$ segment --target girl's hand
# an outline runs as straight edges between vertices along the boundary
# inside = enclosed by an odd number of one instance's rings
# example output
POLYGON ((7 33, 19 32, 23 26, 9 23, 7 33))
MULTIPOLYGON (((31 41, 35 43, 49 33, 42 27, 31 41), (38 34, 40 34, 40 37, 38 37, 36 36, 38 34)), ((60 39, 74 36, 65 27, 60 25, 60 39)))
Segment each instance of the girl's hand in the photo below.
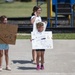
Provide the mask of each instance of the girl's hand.
POLYGON ((46 25, 47 23, 47 21, 43 21, 45 22, 46 25))
POLYGON ((37 18, 37 13, 36 12, 34 13, 37 18))
POLYGON ((32 39, 30 39, 30 42, 32 42, 32 39))

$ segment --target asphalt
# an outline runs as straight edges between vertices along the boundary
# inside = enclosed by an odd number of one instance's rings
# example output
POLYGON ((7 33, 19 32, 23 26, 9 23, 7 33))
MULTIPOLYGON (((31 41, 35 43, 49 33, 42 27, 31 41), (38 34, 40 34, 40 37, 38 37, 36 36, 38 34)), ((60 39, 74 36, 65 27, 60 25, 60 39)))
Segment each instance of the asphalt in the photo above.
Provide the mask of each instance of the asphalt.
POLYGON ((45 68, 46 69, 37 71, 36 69, 36 65, 31 62, 32 56, 31 51, 32 53, 31 44, 30 40, 17 40, 16 43, 16 45, 10 45, 9 54, 9 63, 11 67, 11 71, 7 71, 4 69, 5 67, 5 60, 3 59, 3 69, 1 73, 0 71, 0 75, 75 75, 75 40, 55 40, 53 41, 54 45, 54 49, 50 50, 46 50, 45 53, 45 61, 44 66, 45 64, 45 68))

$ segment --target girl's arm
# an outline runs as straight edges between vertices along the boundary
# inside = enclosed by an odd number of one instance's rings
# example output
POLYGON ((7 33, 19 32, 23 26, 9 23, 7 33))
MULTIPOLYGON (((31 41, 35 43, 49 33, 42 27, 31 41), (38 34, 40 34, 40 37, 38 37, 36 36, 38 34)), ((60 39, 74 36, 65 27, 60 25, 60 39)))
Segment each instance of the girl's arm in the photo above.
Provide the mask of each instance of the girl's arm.
POLYGON ((44 32, 46 29, 47 25, 47 21, 45 21, 43 22, 44 26, 44 32))
POLYGON ((31 19, 31 24, 33 24, 34 23, 37 16, 36 12, 33 14, 35 14, 31 19))
POLYGON ((31 20, 31 24, 33 24, 35 22, 36 16, 34 16, 31 20))
POLYGON ((32 35, 30 38, 30 42, 32 42, 32 35))

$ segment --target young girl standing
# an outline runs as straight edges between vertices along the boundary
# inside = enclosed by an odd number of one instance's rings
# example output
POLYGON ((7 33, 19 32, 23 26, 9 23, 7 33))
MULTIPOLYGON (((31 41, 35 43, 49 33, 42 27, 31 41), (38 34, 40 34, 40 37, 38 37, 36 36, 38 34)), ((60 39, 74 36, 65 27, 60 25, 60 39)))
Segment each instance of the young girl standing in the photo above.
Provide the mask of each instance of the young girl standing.
MULTIPOLYGON (((7 44, 0 44, 0 71, 2 71, 2 58, 4 53, 5 57, 6 65, 6 70, 11 70, 11 68, 9 66, 8 59, 9 61, 8 56, 8 50, 9 52, 8 48, 9 50, 9 45, 7 44)), ((7 17, 3 15, 3 16, 0 17, 0 23, 3 24, 7 24, 7 17)))
MULTIPOLYGON (((37 42, 40 42, 40 40, 42 40, 44 37, 44 33, 46 25, 46 24, 42 22, 38 22, 36 25, 36 29, 37 29, 36 33, 33 32, 35 37, 37 38, 33 39, 32 37, 32 41, 37 40, 38 40, 38 41, 35 43, 39 44, 37 42), (41 39, 39 40, 38 39, 41 39)), ((36 49, 36 56, 37 54, 36 59, 37 65, 37 69, 38 71, 41 67, 42 71, 44 68, 44 55, 45 49, 40 49, 39 46, 38 47, 39 49, 34 48, 36 49), (40 56, 41 58, 41 66, 40 68, 39 62, 40 56)), ((36 45, 36 46, 37 46, 37 45, 36 45)))
MULTIPOLYGON (((37 31, 36 27, 36 23, 43 21, 42 20, 40 16, 41 12, 41 10, 42 10, 40 6, 34 6, 33 9, 32 17, 31 18, 31 22, 33 25, 33 32, 36 32, 37 31)), ((33 63, 36 63, 36 50, 32 50, 32 53, 33 63)))
MULTIPOLYGON (((40 68, 39 63, 40 55, 41 53, 41 68, 43 71, 44 67, 44 55, 45 49, 36 49, 37 57, 37 70, 41 69, 40 68)), ((44 23, 39 22, 38 24, 37 22, 37 25, 36 29, 37 27, 37 32, 39 35, 40 36, 41 36, 45 28, 44 25, 44 23)))

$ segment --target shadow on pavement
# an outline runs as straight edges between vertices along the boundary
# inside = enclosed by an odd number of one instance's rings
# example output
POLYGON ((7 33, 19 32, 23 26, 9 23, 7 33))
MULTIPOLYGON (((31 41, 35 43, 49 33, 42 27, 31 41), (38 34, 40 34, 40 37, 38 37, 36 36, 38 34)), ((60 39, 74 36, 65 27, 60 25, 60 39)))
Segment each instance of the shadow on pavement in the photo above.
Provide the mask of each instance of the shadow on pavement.
POLYGON ((23 70, 36 70, 36 67, 18 67, 18 69, 23 70))
POLYGON ((32 63, 32 61, 26 60, 12 60, 12 61, 15 65, 17 63, 21 64, 25 64, 32 63))

